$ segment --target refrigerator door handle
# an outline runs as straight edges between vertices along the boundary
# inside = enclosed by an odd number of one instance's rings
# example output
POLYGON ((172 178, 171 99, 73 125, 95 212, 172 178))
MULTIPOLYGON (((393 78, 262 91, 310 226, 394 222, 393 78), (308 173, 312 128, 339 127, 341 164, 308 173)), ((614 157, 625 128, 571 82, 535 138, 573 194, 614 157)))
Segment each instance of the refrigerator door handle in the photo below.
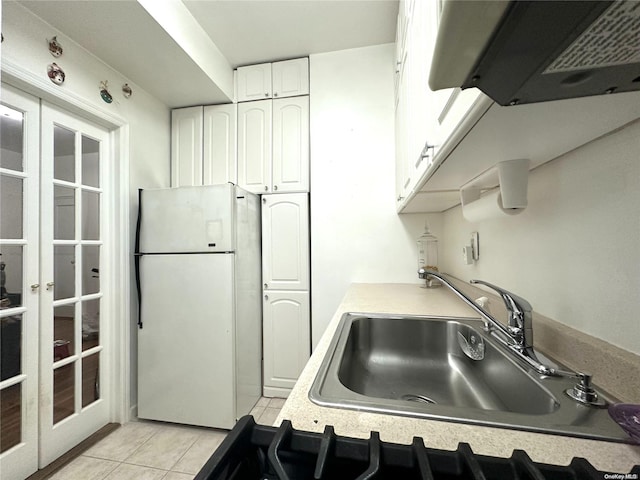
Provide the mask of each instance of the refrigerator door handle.
POLYGON ((135 245, 135 251, 134 249, 135 254, 140 254, 140 236, 141 228, 142 206, 142 193, 143 189, 138 189, 138 214, 136 226, 135 245))
POLYGON ((135 273, 136 288, 137 292, 138 306, 138 319, 137 324, 140 330, 143 328, 142 317, 141 318, 142 306, 141 286, 140 269, 140 260, 142 255, 136 253, 134 257, 135 273))
POLYGON ((142 308, 140 269, 140 260, 141 256, 140 251, 140 235, 142 211, 142 193, 143 189, 138 189, 138 215, 136 227, 135 246, 135 254, 134 258, 135 274, 136 286, 138 302, 138 319, 137 323, 140 330, 143 327, 141 314, 142 308))

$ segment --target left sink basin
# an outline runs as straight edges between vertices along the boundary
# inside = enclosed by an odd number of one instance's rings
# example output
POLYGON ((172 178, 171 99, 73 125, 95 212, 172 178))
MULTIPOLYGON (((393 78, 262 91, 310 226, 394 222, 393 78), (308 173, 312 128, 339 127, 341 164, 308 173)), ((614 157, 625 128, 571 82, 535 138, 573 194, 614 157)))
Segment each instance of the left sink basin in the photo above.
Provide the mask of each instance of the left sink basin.
POLYGON ((451 320, 422 319, 402 318, 397 319, 363 317, 355 318, 351 322, 337 370, 340 383, 349 390, 370 397, 413 401, 440 405, 531 414, 548 414, 557 409, 559 404, 552 394, 527 374, 493 345, 483 340, 479 331, 459 321, 451 320), (466 354, 461 343, 473 339, 484 345, 482 359, 478 360, 466 354))
POLYGON ((622 429, 610 419, 605 409, 579 404, 563 393, 574 384, 567 378, 542 376, 517 359, 486 332, 480 320, 459 318, 348 313, 343 316, 308 396, 313 402, 323 406, 442 420, 607 440, 630 441, 622 429))

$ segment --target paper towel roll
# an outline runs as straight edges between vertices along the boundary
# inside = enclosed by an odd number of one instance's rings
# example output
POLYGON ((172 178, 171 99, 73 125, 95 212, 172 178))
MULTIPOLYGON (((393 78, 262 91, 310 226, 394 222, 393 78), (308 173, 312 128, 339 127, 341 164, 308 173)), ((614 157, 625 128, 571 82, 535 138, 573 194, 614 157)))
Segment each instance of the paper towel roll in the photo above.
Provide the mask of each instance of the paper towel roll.
POLYGON ((501 194, 499 190, 495 191, 467 204, 463 205, 463 215, 465 219, 471 222, 479 222, 485 220, 509 216, 516 215, 522 212, 525 208, 519 208, 507 209, 503 208, 501 194))

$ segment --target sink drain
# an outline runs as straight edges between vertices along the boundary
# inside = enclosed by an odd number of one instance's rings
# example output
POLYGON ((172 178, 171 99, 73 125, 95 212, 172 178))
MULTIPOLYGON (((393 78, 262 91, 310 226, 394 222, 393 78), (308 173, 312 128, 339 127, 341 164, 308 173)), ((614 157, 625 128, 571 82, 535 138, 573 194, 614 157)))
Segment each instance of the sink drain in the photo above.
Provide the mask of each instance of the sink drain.
POLYGON ((438 403, 434 400, 430 398, 423 395, 410 394, 406 394, 401 397, 402 400, 422 403, 429 404, 436 404, 438 403))

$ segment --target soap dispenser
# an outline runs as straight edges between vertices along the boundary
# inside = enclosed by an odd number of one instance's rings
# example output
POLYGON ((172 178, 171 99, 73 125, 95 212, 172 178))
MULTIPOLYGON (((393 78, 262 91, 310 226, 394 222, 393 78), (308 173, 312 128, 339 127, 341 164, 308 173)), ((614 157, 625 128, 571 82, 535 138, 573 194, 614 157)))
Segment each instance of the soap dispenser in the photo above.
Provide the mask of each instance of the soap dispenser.
MULTIPOLYGON (((418 269, 422 268, 426 270, 438 271, 438 239, 430 232, 428 223, 426 223, 424 232, 420 236, 417 241, 418 251, 418 269)), ((429 288, 440 286, 441 284, 437 279, 430 277, 426 279, 424 287, 429 288)))

